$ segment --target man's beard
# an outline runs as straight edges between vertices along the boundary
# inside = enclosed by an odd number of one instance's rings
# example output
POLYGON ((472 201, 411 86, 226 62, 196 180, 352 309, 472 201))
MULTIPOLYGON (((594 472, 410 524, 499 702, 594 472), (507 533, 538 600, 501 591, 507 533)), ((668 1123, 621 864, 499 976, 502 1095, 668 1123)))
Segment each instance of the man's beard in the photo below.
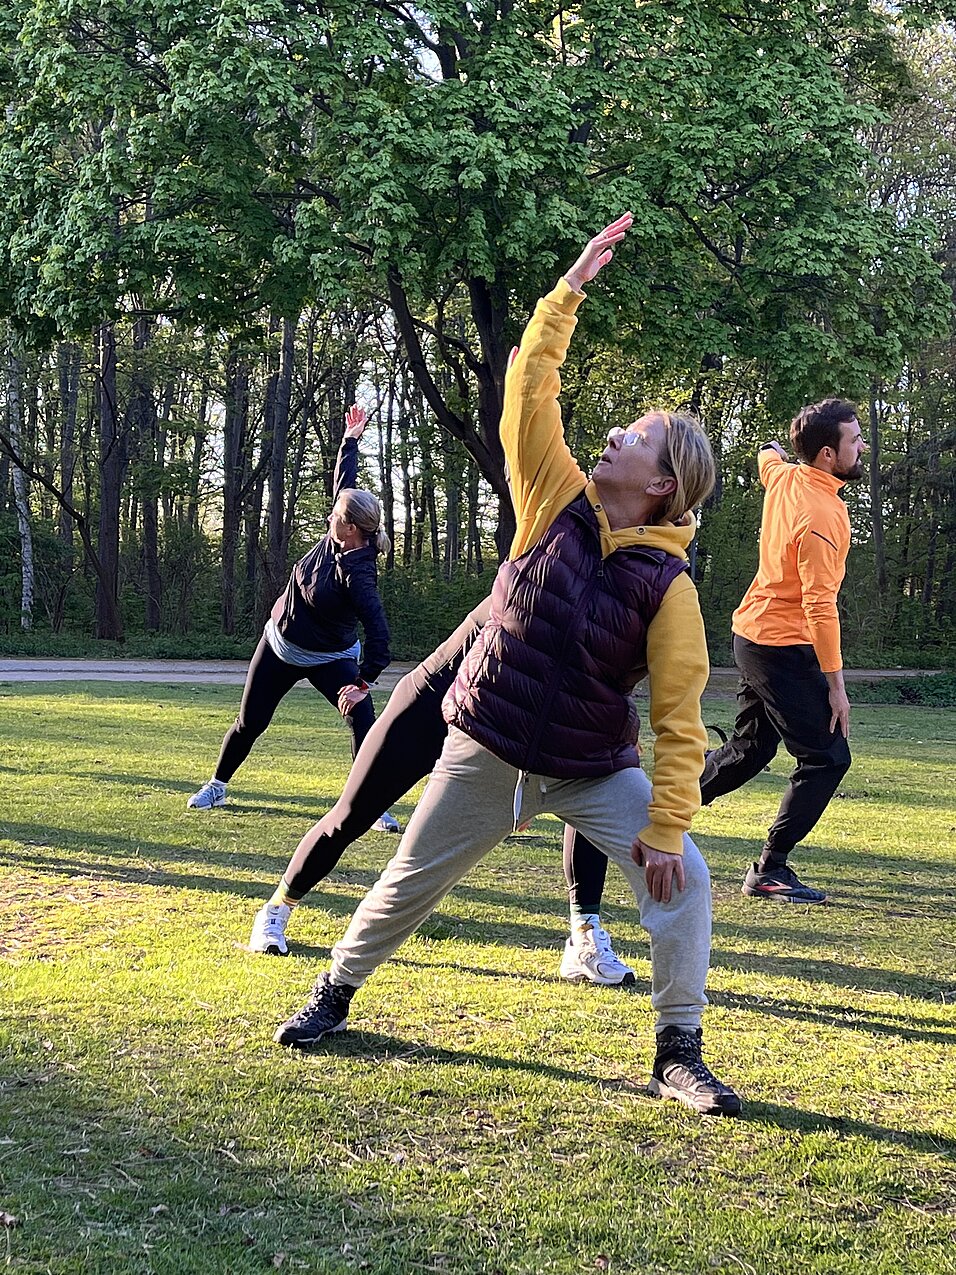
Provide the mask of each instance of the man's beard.
POLYGON ((858 459, 853 466, 846 470, 842 470, 834 469, 833 476, 842 481, 849 482, 861 480, 863 473, 862 461, 858 459))

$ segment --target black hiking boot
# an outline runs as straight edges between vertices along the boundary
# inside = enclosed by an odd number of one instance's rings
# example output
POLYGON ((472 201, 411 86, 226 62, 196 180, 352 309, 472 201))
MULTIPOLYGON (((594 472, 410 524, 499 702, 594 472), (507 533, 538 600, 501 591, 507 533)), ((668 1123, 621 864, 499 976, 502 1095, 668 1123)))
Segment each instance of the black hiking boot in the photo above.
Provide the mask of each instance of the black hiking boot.
POLYGON ((707 1115, 737 1116, 741 1110, 741 1101, 736 1093, 717 1079, 702 1060, 702 1029, 689 1030, 668 1026, 657 1034, 657 1052, 648 1089, 651 1094, 658 1097, 675 1099, 699 1113, 707 1115))
POLYGON ((334 985, 327 972, 319 976, 304 1007, 277 1029, 273 1038, 276 1043, 297 1048, 304 1048, 317 1042, 326 1035, 346 1029, 350 1002, 357 989, 348 985, 334 985))

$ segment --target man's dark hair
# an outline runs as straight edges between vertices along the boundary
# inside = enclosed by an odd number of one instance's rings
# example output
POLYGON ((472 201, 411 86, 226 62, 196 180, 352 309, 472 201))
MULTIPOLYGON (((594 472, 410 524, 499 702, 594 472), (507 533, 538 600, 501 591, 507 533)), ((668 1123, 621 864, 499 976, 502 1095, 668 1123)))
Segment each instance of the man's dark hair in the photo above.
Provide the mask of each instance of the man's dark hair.
POLYGON ((826 446, 838 449, 841 437, 840 428, 841 424, 857 419, 858 409, 852 402, 836 398, 829 398, 817 403, 804 406, 791 422, 790 436, 792 449, 803 462, 812 464, 821 449, 826 446))

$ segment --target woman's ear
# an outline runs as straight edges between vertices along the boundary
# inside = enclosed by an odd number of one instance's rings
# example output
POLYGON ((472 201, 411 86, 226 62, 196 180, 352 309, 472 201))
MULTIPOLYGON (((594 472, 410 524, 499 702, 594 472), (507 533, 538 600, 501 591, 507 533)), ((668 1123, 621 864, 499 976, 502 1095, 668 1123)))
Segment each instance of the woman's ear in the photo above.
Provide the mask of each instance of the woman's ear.
POLYGON ((668 496, 676 492, 678 484, 675 477, 667 475, 659 475, 654 477, 648 485, 646 491, 648 495, 663 497, 668 496))

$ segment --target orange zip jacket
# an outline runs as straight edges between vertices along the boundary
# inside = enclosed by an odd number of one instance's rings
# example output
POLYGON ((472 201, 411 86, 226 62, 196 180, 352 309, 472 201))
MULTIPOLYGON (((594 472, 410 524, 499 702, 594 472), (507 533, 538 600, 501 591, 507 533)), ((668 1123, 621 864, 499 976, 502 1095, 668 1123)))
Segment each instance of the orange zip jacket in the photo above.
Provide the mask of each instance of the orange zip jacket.
POLYGON ((837 596, 844 576, 850 541, 848 510, 838 495, 845 482, 810 465, 789 463, 770 447, 758 452, 759 476, 766 490, 761 527, 758 572, 732 618, 733 632, 754 643, 769 646, 812 644, 823 672, 833 672, 842 668, 837 596))

